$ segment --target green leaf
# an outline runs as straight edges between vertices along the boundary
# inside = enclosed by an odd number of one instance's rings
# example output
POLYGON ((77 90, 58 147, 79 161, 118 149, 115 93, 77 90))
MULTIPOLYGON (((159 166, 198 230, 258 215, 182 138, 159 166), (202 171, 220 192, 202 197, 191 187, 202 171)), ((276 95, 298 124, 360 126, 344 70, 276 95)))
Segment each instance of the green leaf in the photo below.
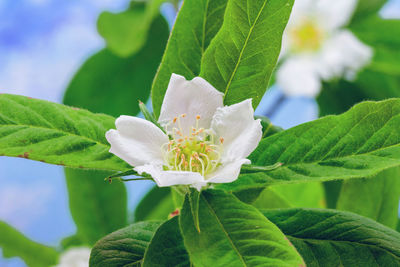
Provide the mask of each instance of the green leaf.
POLYGON ((85 171, 77 169, 73 169, 65 168, 66 179, 69 196, 69 202, 71 214, 77 227, 77 233, 86 244, 92 245, 102 237, 127 225, 127 194, 125 186, 122 182, 115 182, 111 184, 104 181, 105 176, 107 176, 107 172, 99 171, 85 171))
POLYGON ((137 267, 141 266, 145 252, 156 230, 161 224, 161 222, 141 222, 133 224, 125 228, 119 230, 103 238, 95 244, 92 250, 90 258, 89 266, 93 267, 116 266, 137 266, 137 267))
POLYGON ((264 217, 258 210, 251 206, 241 202, 233 196, 222 191, 212 190, 202 191, 199 204, 200 233, 195 228, 189 202, 187 195, 180 217, 180 225, 186 249, 194 266, 284 266, 302 266, 303 261, 278 228, 264 217))
POLYGON ((395 231, 369 219, 352 213, 333 210, 311 209, 289 209, 287 210, 273 210, 263 211, 264 215, 281 229, 300 253, 304 259, 308 267, 319 266, 329 267, 338 266, 350 267, 357 266, 400 266, 400 234, 395 231))
POLYGON ((262 129, 263 135, 262 133, 262 138, 265 138, 270 136, 276 133, 283 131, 283 128, 273 125, 272 123, 267 117, 263 116, 255 116, 255 119, 260 119, 261 121, 262 129))
POLYGON ((266 90, 273 70, 277 62, 281 47, 282 35, 288 21, 293 4, 293 0, 251 0, 247 1, 239 0, 230 0, 227 5, 223 24, 219 32, 211 42, 204 55, 202 60, 200 76, 204 78, 225 95, 224 103, 228 105, 233 104, 249 98, 253 98, 253 106, 256 108, 266 90))
POLYGON ((201 193, 195 189, 191 188, 190 189, 188 196, 188 197, 190 208, 193 218, 194 225, 198 232, 200 233, 199 216, 199 205, 200 197, 201 193))
POLYGON ((0 221, 0 247, 2 250, 3 257, 8 258, 14 257, 18 257, 22 259, 28 266, 33 267, 41 267, 52 266, 56 264, 58 258, 58 254, 55 249, 46 246, 35 242, 29 239, 11 226, 4 222, 0 221))
POLYGON ((393 168, 385 171, 372 178, 366 179, 349 180, 343 183, 337 205, 337 209, 349 211, 371 218, 391 228, 396 228, 398 219, 398 210, 400 195, 400 168, 393 168))
POLYGON ((108 49, 104 49, 89 58, 78 71, 68 86, 64 99, 64 104, 75 106, 81 108, 85 108, 93 112, 100 112, 115 116, 123 115, 135 115, 139 113, 138 99, 146 102, 150 95, 151 83, 156 72, 164 50, 167 39, 169 34, 168 25, 162 17, 157 17, 153 22, 149 33, 149 37, 143 48, 132 56, 125 58, 121 58, 111 53, 108 49))
POLYGON ((153 109, 157 118, 159 116, 162 103, 172 73, 174 73, 185 76, 186 79, 191 79, 199 75, 202 57, 211 40, 215 35, 222 24, 224 11, 228 0, 185 0, 179 12, 170 37, 159 69, 152 85, 152 97, 153 109))
POLYGON ((387 3, 387 0, 359 0, 351 22, 351 24, 358 23, 361 21, 365 20, 368 16, 375 15, 378 13, 385 3, 387 3))
POLYGON ((266 188, 252 204, 255 207, 259 209, 268 209, 285 208, 289 208, 293 206, 280 194, 269 188, 266 188))
POLYGON ((243 174, 234 182, 230 184, 221 184, 216 187, 228 190, 241 190, 249 188, 264 187, 269 185, 291 183, 370 177, 385 169, 400 165, 400 103, 400 99, 391 99, 380 102, 365 102, 357 105, 349 111, 341 115, 335 116, 328 116, 312 122, 306 123, 264 139, 260 143, 258 147, 249 157, 253 164, 260 166, 267 166, 279 162, 285 163, 282 167, 266 172, 259 172, 243 174))
POLYGON ((398 46, 400 43, 400 19, 384 19, 379 16, 372 16, 367 19, 361 22, 351 26, 352 32, 363 42, 373 47, 374 50, 387 49, 392 49, 398 52, 398 46))
POLYGON ((98 31, 106 41, 108 48, 117 55, 123 57, 128 57, 141 49, 145 44, 148 38, 151 38, 153 34, 149 29, 154 19, 159 13, 159 6, 166 0, 150 0, 145 3, 137 2, 132 2, 131 7, 127 10, 123 12, 115 14, 107 11, 100 14, 98 21, 98 31))
POLYGON ((191 266, 190 263, 189 256, 184 246, 182 235, 181 236, 178 217, 176 216, 171 219, 165 222, 158 228, 153 237, 145 253, 143 262, 142 267, 159 267, 172 266, 176 267, 191 266))
POLYGON ((129 169, 129 165, 109 152, 110 146, 105 137, 105 131, 115 127, 113 117, 102 114, 94 114, 88 111, 69 107, 49 102, 16 95, 0 94, 0 156, 20 157, 60 165, 79 168, 87 168, 119 171, 129 169))
POLYGON ((172 198, 171 191, 171 187, 161 187, 155 186, 144 196, 136 208, 134 215, 135 221, 158 220, 163 220, 167 219, 169 214, 171 214, 175 209, 174 202, 172 198))
POLYGON ((287 208, 294 207, 320 208, 324 207, 324 192, 321 183, 317 182, 313 182, 309 183, 293 184, 288 184, 273 186, 267 188, 261 193, 259 197, 252 205, 260 209, 287 208))

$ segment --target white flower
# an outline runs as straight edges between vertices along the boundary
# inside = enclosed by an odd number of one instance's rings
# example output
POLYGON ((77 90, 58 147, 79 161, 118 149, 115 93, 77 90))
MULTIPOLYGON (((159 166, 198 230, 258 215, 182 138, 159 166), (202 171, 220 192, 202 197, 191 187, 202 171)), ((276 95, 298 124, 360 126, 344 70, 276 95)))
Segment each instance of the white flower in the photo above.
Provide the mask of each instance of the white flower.
POLYGON ((289 22, 284 34, 281 58, 283 62, 277 72, 277 83, 286 94, 292 96, 301 96, 314 97, 319 94, 321 87, 321 81, 328 81, 334 78, 345 78, 349 80, 354 79, 358 71, 370 62, 373 54, 372 49, 357 39, 349 30, 343 29, 344 26, 349 23, 357 4, 357 0, 296 0, 293 9, 289 22))
POLYGON ((75 247, 77 248, 72 248, 61 254, 59 261, 59 264, 54 267, 88 267, 89 265, 90 254, 91 252, 90 248, 84 247, 75 247))
POLYGON ((197 77, 190 81, 173 73, 161 108, 159 122, 167 134, 155 125, 147 120, 129 116, 120 116, 116 121, 116 130, 110 130, 106 133, 106 137, 111 146, 110 152, 129 163, 140 174, 146 173, 151 175, 159 187, 177 185, 191 185, 199 190, 209 183, 228 183, 237 179, 242 165, 251 163, 246 157, 257 147, 262 135, 262 128, 259 120, 254 120, 254 112, 250 99, 230 106, 223 106, 223 94, 218 91, 204 79, 197 77))

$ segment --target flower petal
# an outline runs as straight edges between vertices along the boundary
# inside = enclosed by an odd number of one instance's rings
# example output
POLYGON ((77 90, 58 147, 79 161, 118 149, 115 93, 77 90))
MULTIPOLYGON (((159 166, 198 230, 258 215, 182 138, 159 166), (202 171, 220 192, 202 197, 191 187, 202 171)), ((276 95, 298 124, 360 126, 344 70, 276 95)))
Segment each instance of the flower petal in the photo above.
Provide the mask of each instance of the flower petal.
POLYGON ((209 178, 207 176, 207 182, 212 183, 229 183, 234 181, 238 178, 242 164, 251 164, 250 160, 246 159, 241 159, 221 165, 215 172, 211 174, 209 178))
POLYGON ((129 116, 120 116, 116 121, 116 126, 117 130, 109 130, 106 134, 106 138, 111 145, 110 152, 121 158, 132 166, 142 165, 152 163, 162 163, 163 161, 161 149, 161 146, 169 141, 168 136, 161 131, 157 126, 146 120, 129 116))
POLYGON ((313 1, 313 5, 315 6, 315 15, 318 15, 319 19, 319 23, 325 27, 332 30, 337 29, 346 25, 350 22, 358 2, 357 0, 319 0, 317 1, 313 1))
POLYGON ((321 84, 320 79, 318 75, 316 62, 317 58, 310 56, 294 56, 287 59, 280 67, 277 72, 277 83, 285 94, 289 96, 303 96, 312 98, 318 95, 321 89, 321 84))
POLYGON ((148 165, 139 166, 133 169, 140 174, 145 173, 150 174, 153 178, 159 187, 163 187, 177 185, 192 185, 192 184, 204 182, 204 178, 201 174, 196 172, 178 171, 165 171, 162 169, 162 165, 158 165, 146 164, 148 165))
POLYGON ((214 130, 218 137, 223 138, 223 147, 224 151, 222 155, 222 161, 232 161, 245 158, 258 146, 262 136, 262 128, 260 120, 254 120, 254 111, 251 99, 248 99, 239 103, 229 106, 218 108, 211 122, 211 128, 214 130))
POLYGON ((373 54, 372 49, 358 40, 354 34, 347 30, 341 30, 331 37, 324 45, 320 53, 320 68, 318 68, 321 77, 326 80, 338 77, 344 77, 351 78, 355 76, 359 70, 371 61, 373 54))
POLYGON ((182 76, 176 74, 172 74, 166 94, 164 98, 159 119, 160 124, 165 127, 169 123, 176 117, 178 117, 183 114, 188 115, 184 118, 180 118, 182 129, 185 135, 190 135, 191 127, 196 125, 196 116, 200 115, 199 127, 205 128, 209 128, 212 117, 218 107, 223 107, 223 94, 217 90, 205 80, 201 77, 197 77, 190 81, 188 81, 182 76))

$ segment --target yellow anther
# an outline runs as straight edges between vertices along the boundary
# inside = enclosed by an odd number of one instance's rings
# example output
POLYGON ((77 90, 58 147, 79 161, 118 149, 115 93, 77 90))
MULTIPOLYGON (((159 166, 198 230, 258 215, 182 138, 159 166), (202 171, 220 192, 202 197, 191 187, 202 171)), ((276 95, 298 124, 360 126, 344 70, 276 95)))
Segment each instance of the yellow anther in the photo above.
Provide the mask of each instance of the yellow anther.
POLYGON ((186 114, 182 114, 181 117, 184 118, 186 117, 186 114))
POLYGON ((176 123, 177 119, 179 118, 175 117, 174 116, 173 123, 176 123))
POLYGON ((196 118, 198 120, 201 118, 200 115, 197 115, 196 118))
POLYGON ((220 137, 220 141, 222 145, 224 141, 224 138, 220 137))

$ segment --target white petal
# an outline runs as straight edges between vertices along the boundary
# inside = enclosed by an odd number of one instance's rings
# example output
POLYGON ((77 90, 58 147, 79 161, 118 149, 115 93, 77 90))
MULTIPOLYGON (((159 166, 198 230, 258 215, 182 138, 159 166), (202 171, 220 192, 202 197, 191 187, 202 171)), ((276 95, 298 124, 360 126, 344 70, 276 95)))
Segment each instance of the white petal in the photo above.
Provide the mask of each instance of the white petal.
POLYGON ((163 187, 177 185, 190 185, 198 183, 204 182, 204 178, 201 174, 196 172, 174 171, 165 171, 162 169, 162 165, 152 165, 148 164, 148 165, 139 166, 133 169, 140 174, 145 173, 150 174, 153 178, 159 187, 163 187))
POLYGON ((184 134, 189 136, 192 126, 196 125, 196 116, 200 115, 199 127, 205 128, 209 128, 211 119, 217 108, 223 106, 223 94, 217 90, 205 80, 201 77, 197 77, 190 81, 187 81, 183 76, 172 74, 161 109, 161 113, 158 121, 164 126, 171 122, 176 117, 178 117, 183 114, 188 115, 184 118, 180 118, 184 134))
POLYGON ((354 76, 359 70, 371 61, 373 54, 372 49, 360 41, 348 30, 342 30, 333 35, 324 45, 320 53, 320 68, 318 68, 320 75, 325 81, 333 78, 354 76))
POLYGON ((250 164, 250 160, 246 159, 241 159, 221 165, 214 173, 210 174, 210 175, 209 179, 207 176, 207 181, 211 183, 229 183, 234 181, 238 178, 242 164, 250 164))
POLYGON ((257 147, 262 135, 262 128, 260 120, 254 120, 254 110, 252 106, 251 99, 229 106, 218 108, 211 122, 211 127, 219 137, 224 138, 222 160, 225 161, 232 161, 245 158, 257 147))
POLYGON ((315 9, 315 13, 319 18, 318 20, 320 25, 324 27, 332 30, 337 29, 346 25, 350 22, 358 2, 357 0, 320 0, 314 1, 315 9))
POLYGON ((277 72, 277 83, 284 93, 289 96, 301 96, 308 97, 312 98, 318 95, 321 89, 321 82, 317 70, 317 66, 316 62, 317 58, 310 56, 294 56, 287 59, 279 68, 277 72))
POLYGON ((161 149, 161 146, 169 141, 168 136, 163 133, 162 130, 147 120, 129 116, 121 116, 116 121, 116 126, 117 130, 110 130, 106 133, 106 137, 111 146, 110 152, 121 158, 132 166, 142 165, 152 163, 162 163, 163 161, 161 149))

